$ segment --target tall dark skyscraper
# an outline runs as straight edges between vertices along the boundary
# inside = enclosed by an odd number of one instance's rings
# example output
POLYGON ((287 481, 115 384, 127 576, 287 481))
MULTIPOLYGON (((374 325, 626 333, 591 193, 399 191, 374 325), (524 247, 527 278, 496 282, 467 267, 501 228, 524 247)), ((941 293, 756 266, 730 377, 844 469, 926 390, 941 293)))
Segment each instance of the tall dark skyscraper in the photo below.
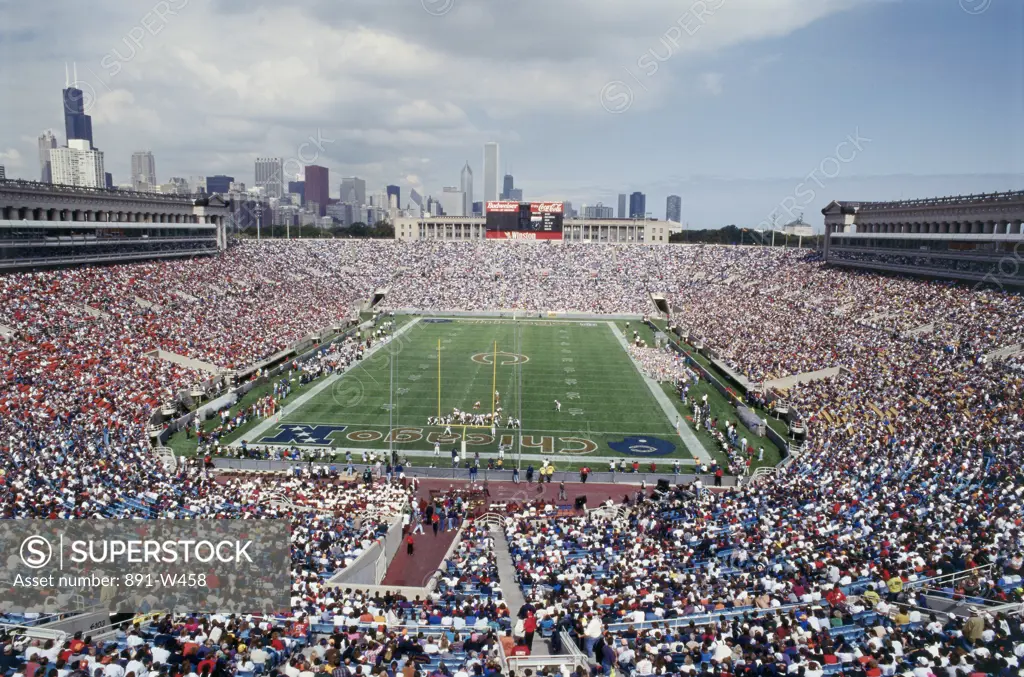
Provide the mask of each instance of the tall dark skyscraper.
MULTIPOLYGON (((83 90, 71 86, 66 67, 66 86, 63 90, 63 99, 66 139, 79 139, 88 141, 90 148, 94 148, 91 121, 91 117, 85 113, 85 100, 83 90)), ((75 74, 77 79, 77 70, 75 74)))
POLYGON ((388 199, 388 206, 390 206, 392 196, 395 196, 395 201, 397 208, 401 209, 400 191, 400 187, 396 185, 388 185, 386 188, 388 199))
POLYGON ((235 181, 234 177, 224 175, 206 176, 206 188, 207 194, 211 194, 218 193, 222 195, 228 194, 230 190, 230 184, 235 181))
POLYGON ((629 214, 630 218, 644 218, 646 214, 646 201, 645 196, 642 192, 636 191, 631 194, 629 198, 629 214))
POLYGON ((288 193, 294 193, 300 195, 301 197, 302 204, 306 203, 305 202, 305 181, 288 181, 288 193))
POLYGON ((501 199, 512 199, 512 192, 514 189, 514 179, 512 174, 505 174, 503 181, 503 187, 501 195, 501 199))
POLYGON ((319 216, 325 216, 329 198, 329 170, 325 167, 314 165, 307 165, 305 168, 305 202, 315 201, 319 208, 319 216))
POLYGON ((110 172, 105 172, 105 185, 107 189, 113 189, 114 187, 112 175, 110 172))

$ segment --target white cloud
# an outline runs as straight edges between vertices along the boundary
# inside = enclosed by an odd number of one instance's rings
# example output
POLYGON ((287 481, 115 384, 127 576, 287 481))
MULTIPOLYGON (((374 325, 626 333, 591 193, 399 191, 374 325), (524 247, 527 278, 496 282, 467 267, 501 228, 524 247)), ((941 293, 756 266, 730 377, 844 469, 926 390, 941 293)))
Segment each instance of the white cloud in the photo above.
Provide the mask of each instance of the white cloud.
POLYGON ((15 148, 9 148, 5 150, 0 150, 0 165, 4 165, 5 171, 9 171, 13 169, 20 169, 24 166, 22 154, 15 148))
POLYGON ((721 73, 711 72, 701 74, 700 79, 701 84, 704 89, 713 96, 719 96, 723 90, 723 76, 721 73))
POLYGON ((636 108, 655 109, 680 82, 697 76, 711 94, 721 93, 721 74, 695 72, 694 58, 740 44, 786 34, 864 0, 712 0, 680 5, 674 0, 573 0, 488 3, 459 0, 447 15, 436 17, 403 0, 348 0, 341 11, 335 0, 301 0, 284 6, 264 0, 171 1, 179 9, 131 51, 126 40, 150 8, 116 0, 96 0, 91 3, 60 3, 60 11, 35 3, 6 4, 4 21, 40 37, 11 51, 0 75, 0 86, 17 102, 0 130, 0 147, 17 146, 30 158, 40 127, 62 128, 59 93, 65 59, 78 61, 80 79, 91 98, 95 141, 117 179, 126 175, 132 149, 152 148, 161 176, 225 172, 251 182, 252 160, 257 155, 295 156, 297 148, 319 129, 334 140, 318 159, 335 177, 365 172, 369 188, 412 174, 430 191, 456 183, 462 162, 419 164, 415 172, 399 158, 443 155, 469 159, 480 182, 480 144, 493 137, 507 144, 535 136, 534 117, 556 114, 570 120, 606 115, 598 95, 608 80, 638 73, 638 61, 646 54, 668 55, 656 74, 644 79, 645 95, 636 108), (716 7, 712 13, 697 18, 699 7, 716 7))

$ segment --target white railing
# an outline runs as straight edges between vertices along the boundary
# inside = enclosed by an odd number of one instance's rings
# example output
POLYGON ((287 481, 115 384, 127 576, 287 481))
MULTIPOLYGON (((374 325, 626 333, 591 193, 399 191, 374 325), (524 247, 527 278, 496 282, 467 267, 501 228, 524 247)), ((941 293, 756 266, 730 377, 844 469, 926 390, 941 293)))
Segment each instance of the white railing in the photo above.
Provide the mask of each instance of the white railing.
POLYGON ((23 637, 33 640, 53 640, 56 646, 62 646, 67 638, 67 632, 40 627, 21 625, 14 625, 0 624, 0 628, 17 637, 23 637))
POLYGON ((905 583, 903 589, 915 589, 920 588, 926 590, 937 590, 947 587, 954 587, 957 582, 973 578, 986 578, 990 577, 994 568, 994 564, 988 564, 966 570, 958 571, 933 577, 905 583))
POLYGON ((505 523, 505 517, 499 513, 491 511, 473 519, 475 523, 499 528, 503 528, 505 523))
POLYGON ((776 476, 779 472, 776 467, 768 466, 761 466, 754 471, 754 473, 745 479, 744 484, 755 484, 763 479, 776 476))
POLYGON ((173 473, 177 469, 178 459, 174 452, 171 448, 164 446, 161 446, 153 448, 154 452, 166 471, 173 473))

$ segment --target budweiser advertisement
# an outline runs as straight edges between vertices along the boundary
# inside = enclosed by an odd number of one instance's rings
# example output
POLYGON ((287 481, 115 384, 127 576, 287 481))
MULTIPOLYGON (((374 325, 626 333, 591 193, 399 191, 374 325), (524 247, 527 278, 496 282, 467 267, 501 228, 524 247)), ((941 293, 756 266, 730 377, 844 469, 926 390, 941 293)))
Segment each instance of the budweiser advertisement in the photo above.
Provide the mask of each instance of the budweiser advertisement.
POLYGON ((516 201, 488 201, 486 204, 486 212, 489 213, 493 212, 506 213, 514 213, 518 214, 520 211, 520 203, 516 201))

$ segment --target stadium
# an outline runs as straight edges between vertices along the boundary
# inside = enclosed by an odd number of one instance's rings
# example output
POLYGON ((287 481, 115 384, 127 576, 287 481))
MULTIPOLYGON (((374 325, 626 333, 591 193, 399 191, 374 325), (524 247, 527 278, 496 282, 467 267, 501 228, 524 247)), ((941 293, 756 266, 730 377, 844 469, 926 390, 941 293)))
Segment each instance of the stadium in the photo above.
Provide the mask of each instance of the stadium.
MULTIPOLYGON (((527 674, 899 674, 926 666, 999 675, 1022 645, 1021 477, 1024 304, 1010 275, 966 285, 963 276, 1002 270, 1020 246, 1021 194, 966 197, 934 209, 1002 211, 991 229, 941 231, 960 244, 915 271, 884 270, 889 243, 866 239, 855 246, 874 255, 863 267, 842 252, 875 210, 893 212, 895 204, 834 203, 823 210, 830 243, 822 251, 779 247, 583 243, 561 239, 559 222, 504 225, 554 233, 540 241, 514 238, 258 241, 228 237, 214 200, 181 199, 168 206, 198 224, 161 244, 158 223, 83 219, 105 246, 45 238, 82 220, 25 219, 21 185, 6 184, 5 224, 23 254, 0 279, 2 352, 0 503, 5 558, 1 623, 4 674, 200 675, 527 674), (123 537, 127 525, 144 559, 118 561, 113 550, 70 549, 65 563, 63 545, 123 537), (245 567, 212 556, 240 533, 255 551, 245 567), (191 562, 168 558, 168 539, 195 544, 191 562), (53 547, 60 551, 60 576, 47 576, 53 547), (133 237, 131 227, 150 230, 158 244, 133 237)), ((111 197, 87 191, 75 197, 86 204, 111 197)))

